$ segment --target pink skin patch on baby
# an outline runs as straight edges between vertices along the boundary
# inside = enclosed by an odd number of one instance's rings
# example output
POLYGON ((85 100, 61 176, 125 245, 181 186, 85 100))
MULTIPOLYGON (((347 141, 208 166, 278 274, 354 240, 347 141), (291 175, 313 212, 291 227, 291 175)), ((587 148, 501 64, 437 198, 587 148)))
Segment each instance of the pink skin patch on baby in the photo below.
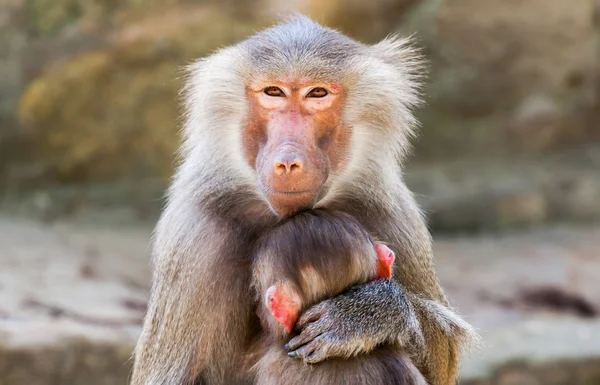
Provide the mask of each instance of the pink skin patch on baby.
POLYGON ((378 273, 377 271, 378 278, 390 278, 392 275, 392 266, 395 260, 395 255, 391 249, 386 246, 382 244, 376 244, 375 248, 378 258, 378 273))
POLYGON ((271 313, 275 320, 282 324, 288 332, 291 332, 297 320, 299 311, 299 304, 295 301, 291 295, 285 293, 281 286, 272 285, 274 286, 269 287, 265 296, 265 300, 267 308, 271 313))

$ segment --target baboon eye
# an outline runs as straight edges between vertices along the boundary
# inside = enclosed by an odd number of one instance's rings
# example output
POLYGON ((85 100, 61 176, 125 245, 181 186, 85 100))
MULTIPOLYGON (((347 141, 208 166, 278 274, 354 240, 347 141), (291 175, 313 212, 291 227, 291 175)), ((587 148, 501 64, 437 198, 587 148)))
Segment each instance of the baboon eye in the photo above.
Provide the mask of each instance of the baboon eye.
POLYGON ((264 89, 264 93, 270 96, 275 97, 284 97, 285 95, 285 93, 279 87, 273 86, 269 86, 271 87, 267 87, 264 89))
POLYGON ((315 98, 320 98, 324 97, 329 94, 328 93, 326 89, 321 87, 317 87, 317 88, 312 89, 307 95, 306 97, 315 98))

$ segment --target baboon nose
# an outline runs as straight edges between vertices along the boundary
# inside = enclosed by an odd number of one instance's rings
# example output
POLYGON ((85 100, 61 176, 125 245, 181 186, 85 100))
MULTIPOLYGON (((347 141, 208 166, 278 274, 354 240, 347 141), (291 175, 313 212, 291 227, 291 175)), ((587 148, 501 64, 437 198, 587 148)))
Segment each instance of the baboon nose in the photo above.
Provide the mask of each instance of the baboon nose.
POLYGON ((294 156, 282 156, 280 159, 276 160, 274 166, 274 170, 275 174, 279 176, 290 175, 298 172, 302 170, 302 161, 298 157, 294 156))

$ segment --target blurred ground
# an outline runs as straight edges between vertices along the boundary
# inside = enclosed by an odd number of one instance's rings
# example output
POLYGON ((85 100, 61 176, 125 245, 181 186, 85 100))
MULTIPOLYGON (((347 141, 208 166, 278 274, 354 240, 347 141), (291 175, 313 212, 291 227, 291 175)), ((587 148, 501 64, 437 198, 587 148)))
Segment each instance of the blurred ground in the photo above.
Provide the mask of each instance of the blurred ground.
MULTIPOLYGON (((4 216, 0 218, 0 248, 3 254, 0 266, 0 374, 3 385, 87 385, 123 383, 128 375, 130 355, 140 330, 149 283, 148 255, 150 227, 143 224, 134 225, 104 222, 58 222, 50 224, 4 216)), ((485 345, 467 360, 463 372, 464 384, 593 384, 600 382, 600 227, 553 226, 529 231, 459 237, 436 237, 435 248, 438 274, 451 299, 463 315, 483 333, 485 345)))

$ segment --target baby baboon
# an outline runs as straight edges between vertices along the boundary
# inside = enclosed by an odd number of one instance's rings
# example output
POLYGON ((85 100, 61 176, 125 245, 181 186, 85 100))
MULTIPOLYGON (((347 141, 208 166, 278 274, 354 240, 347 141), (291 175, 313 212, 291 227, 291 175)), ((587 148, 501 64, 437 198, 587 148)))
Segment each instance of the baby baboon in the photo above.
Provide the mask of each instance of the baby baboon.
MULTIPOLYGON (((299 214, 259 239, 254 262, 254 286, 259 297, 259 315, 263 323, 264 332, 257 345, 258 362, 253 367, 258 385, 292 385, 300 384, 329 385, 378 384, 382 385, 425 384, 425 380, 400 346, 391 341, 366 354, 361 354, 350 358, 329 360, 313 365, 308 365, 299 360, 292 359, 296 352, 288 352, 284 347, 301 312, 310 306, 343 293, 355 285, 378 279, 390 279, 395 256, 387 246, 375 242, 362 226, 350 215, 321 209, 299 214)), ((358 311, 368 311, 359 300, 348 304, 358 311)), ((310 362, 320 351, 305 352, 305 361, 310 362)))

